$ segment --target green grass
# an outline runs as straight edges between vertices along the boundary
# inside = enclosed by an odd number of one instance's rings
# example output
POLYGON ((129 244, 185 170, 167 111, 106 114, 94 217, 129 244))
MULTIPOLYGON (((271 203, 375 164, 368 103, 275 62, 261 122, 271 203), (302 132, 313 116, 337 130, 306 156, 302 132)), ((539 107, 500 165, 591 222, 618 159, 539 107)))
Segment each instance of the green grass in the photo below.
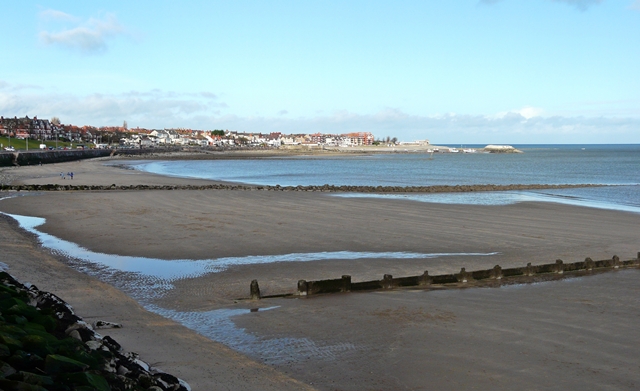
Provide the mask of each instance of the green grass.
MULTIPOLYGON (((28 142, 28 150, 39 150, 39 147, 42 142, 41 140, 27 139, 29 140, 21 139, 17 139, 13 137, 9 140, 9 138, 7 137, 0 136, 1 149, 4 150, 4 147, 11 145, 17 150, 27 150, 27 140, 28 142)), ((72 143, 60 141, 57 142, 57 146, 64 148, 64 147, 71 148, 72 143)), ((56 147, 56 140, 48 140, 43 143, 48 147, 56 147)), ((79 143, 73 143, 73 147, 79 143)))

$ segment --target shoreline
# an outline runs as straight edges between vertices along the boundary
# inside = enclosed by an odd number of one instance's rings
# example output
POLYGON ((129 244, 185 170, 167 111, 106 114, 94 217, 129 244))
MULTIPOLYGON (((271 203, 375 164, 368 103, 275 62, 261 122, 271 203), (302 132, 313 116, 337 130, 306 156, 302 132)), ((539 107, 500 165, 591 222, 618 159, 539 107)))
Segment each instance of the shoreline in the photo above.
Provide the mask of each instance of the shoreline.
MULTIPOLYGON (((568 388, 590 384, 624 384, 624 380, 640 381, 628 364, 639 346, 628 323, 640 314, 639 303, 626 301, 612 314, 609 304, 634 286, 638 270, 530 286, 489 289, 472 288, 456 292, 424 292, 415 290, 324 296, 306 299, 274 299, 234 302, 235 298, 248 296, 250 280, 257 279, 264 294, 295 288, 298 280, 334 279, 348 273, 356 280, 380 279, 384 274, 402 276, 458 272, 462 266, 469 270, 552 262, 559 258, 567 262, 607 258, 614 254, 625 260, 640 250, 639 214, 537 202, 498 206, 427 204, 409 200, 361 199, 337 199, 321 192, 200 190, 107 191, 58 191, 0 201, 2 212, 43 217, 48 221, 38 229, 97 252, 165 259, 206 259, 222 257, 332 251, 500 252, 497 256, 420 259, 334 259, 310 262, 286 262, 237 266, 203 276, 182 278, 172 282, 172 289, 152 302, 195 330, 225 326, 246 329, 247 339, 234 351, 158 315, 150 313, 115 288, 70 268, 67 260, 50 255, 5 217, 0 217, 0 246, 12 273, 66 299, 84 318, 95 316, 126 325, 113 335, 127 350, 138 351, 146 362, 163 356, 161 368, 185 380, 196 389, 210 389, 215 376, 250 390, 265 384, 285 384, 282 389, 300 389, 306 384, 321 390, 346 389, 417 388, 427 380, 441 389, 464 388, 474 384, 480 389, 505 389, 515 381, 500 376, 521 373, 524 367, 532 373, 545 372, 568 388), (584 378, 566 375, 566 368, 552 364, 554 346, 563 348, 565 362, 580 362, 583 368, 599 367, 600 372, 584 378), (588 344, 576 345, 575 340, 557 332, 581 323, 580 334, 589 335, 588 344), (590 330, 597 323, 618 331, 616 344, 607 344, 606 338, 590 330), (495 329, 498 318, 502 329, 515 331, 517 338, 496 338, 495 329), (204 355, 217 354, 211 361, 193 361, 193 349, 205 349, 204 355), (617 358, 617 370, 598 366, 603 355, 617 358), (211 317, 223 310, 232 313, 223 324, 211 317), (487 352, 491 352, 495 366, 487 366, 487 352), (542 325, 538 319, 558 319, 542 325), (524 349, 532 356, 514 354, 524 349)), ((161 176, 106 166, 98 162, 82 161, 57 165, 9 169, 18 181, 49 182, 63 171, 77 172, 74 183, 101 186, 124 183, 164 186, 205 186, 211 181, 161 176)), ((552 383, 524 376, 520 383, 548 388, 552 383)))
MULTIPOLYGON (((139 156, 125 157, 106 157, 40 166, 0 168, 0 191, 48 191, 71 190, 134 190, 138 187, 145 187, 144 190, 163 189, 170 187, 177 189, 202 189, 209 188, 220 189, 297 191, 348 192, 381 193, 423 193, 495 191, 577 188, 594 187, 604 187, 613 185, 587 183, 571 184, 472 184, 468 185, 380 186, 347 185, 335 184, 286 186, 276 185, 263 185, 248 183, 157 174, 133 168, 127 161, 149 160, 197 160, 198 154, 180 152, 172 159, 163 156, 150 155, 145 159, 139 159, 139 156), (61 180, 60 176, 61 172, 75 172, 74 179, 61 180), (82 188, 82 186, 91 186, 95 188, 82 188)), ((227 160, 242 159, 252 159, 251 155, 233 156, 225 154, 219 158, 227 160)))

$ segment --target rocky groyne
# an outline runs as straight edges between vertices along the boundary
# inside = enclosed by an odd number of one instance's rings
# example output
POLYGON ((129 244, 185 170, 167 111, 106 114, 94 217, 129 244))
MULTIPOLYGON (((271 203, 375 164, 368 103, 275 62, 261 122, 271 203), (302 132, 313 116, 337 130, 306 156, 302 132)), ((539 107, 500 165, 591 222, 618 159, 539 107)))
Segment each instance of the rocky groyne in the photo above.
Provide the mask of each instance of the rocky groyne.
POLYGON ((371 193, 376 194, 399 193, 442 193, 473 192, 486 192, 524 190, 551 189, 595 187, 605 186, 594 184, 560 184, 554 185, 542 184, 480 185, 452 185, 430 186, 357 186, 336 185, 306 186, 282 186, 278 185, 272 186, 248 185, 217 184, 205 185, 135 185, 127 186, 114 184, 105 186, 99 185, 72 185, 68 184, 18 185, 0 184, 0 191, 109 191, 114 190, 125 191, 148 190, 230 190, 296 192, 294 191, 315 192, 371 193))
POLYGON ((118 390, 190 391, 188 384, 172 375, 153 369, 134 353, 125 353, 117 342, 108 336, 102 338, 93 328, 122 326, 98 320, 95 325, 90 325, 77 316, 69 305, 54 294, 41 291, 33 285, 24 285, 5 272, 0 272, 0 390, 118 390))

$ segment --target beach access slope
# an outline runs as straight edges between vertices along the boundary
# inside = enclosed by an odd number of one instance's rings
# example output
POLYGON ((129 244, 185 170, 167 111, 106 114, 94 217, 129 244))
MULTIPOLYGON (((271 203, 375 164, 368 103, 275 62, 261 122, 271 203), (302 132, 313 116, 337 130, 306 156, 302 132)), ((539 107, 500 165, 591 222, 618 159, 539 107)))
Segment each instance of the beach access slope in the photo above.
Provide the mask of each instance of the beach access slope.
MULTIPOLYGON (((555 262, 556 258, 569 262, 609 258, 615 253, 622 259, 634 258, 640 249, 639 214, 548 203, 523 203, 505 206, 442 205, 400 200, 338 198, 322 193, 292 192, 187 190, 156 191, 52 192, 0 200, 0 211, 47 218, 47 223, 38 229, 99 252, 167 259, 213 259, 221 257, 327 251, 409 251, 427 253, 499 253, 493 256, 457 256, 429 259, 373 259, 288 262, 232 267, 222 272, 175 281, 175 288, 155 303, 161 307, 185 311, 205 311, 220 308, 279 308, 236 317, 233 322, 259 339, 294 338, 306 341, 286 361, 270 361, 269 356, 283 353, 277 350, 247 353, 253 358, 271 365, 270 369, 209 341, 170 321, 146 312, 117 290, 64 266, 64 261, 44 254, 6 219, 2 219, 6 262, 17 277, 61 296, 77 308, 80 316, 124 323, 114 338, 149 362, 160 356, 161 368, 192 383, 206 384, 214 377, 189 369, 189 364, 218 373, 224 381, 266 379, 281 384, 308 385, 325 390, 424 389, 564 389, 582 387, 586 389, 633 389, 640 384, 635 357, 640 343, 633 325, 640 314, 637 281, 640 271, 635 269, 555 282, 505 288, 434 292, 411 290, 322 296, 306 299, 268 299, 257 302, 233 300, 248 296, 250 280, 258 279, 263 294, 295 291, 298 279, 316 280, 351 275, 354 282, 379 278, 384 274, 399 276, 458 272, 462 266, 470 270, 555 262), (205 361, 192 353, 193 345, 181 345, 187 338, 222 355, 205 361), (190 363, 172 361, 173 354, 193 358, 190 363), (248 366, 234 371, 235 361, 223 357, 227 354, 248 366)), ((8 169, 14 183, 62 183, 59 172, 75 172, 74 184, 194 184, 208 181, 163 177, 115 167, 103 167, 104 161, 83 161, 56 165, 8 169)))

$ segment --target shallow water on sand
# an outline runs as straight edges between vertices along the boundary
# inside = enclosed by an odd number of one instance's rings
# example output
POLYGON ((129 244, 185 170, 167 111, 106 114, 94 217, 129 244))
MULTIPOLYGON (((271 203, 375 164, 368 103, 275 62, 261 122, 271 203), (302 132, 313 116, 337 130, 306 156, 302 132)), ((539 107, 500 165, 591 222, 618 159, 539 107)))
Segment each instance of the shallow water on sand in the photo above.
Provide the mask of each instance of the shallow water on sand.
MULTIPOLYGON (((344 260, 385 258, 390 259, 424 259, 454 256, 491 256, 499 253, 456 253, 360 252, 342 251, 336 252, 302 253, 262 256, 231 257, 202 260, 168 260, 97 253, 38 230, 37 227, 45 223, 45 218, 6 214, 18 221, 22 228, 36 235, 43 246, 70 259, 71 265, 78 270, 95 277, 118 288, 137 301, 148 310, 176 321, 211 339, 244 353, 258 355, 267 362, 275 364, 303 356, 313 355, 320 358, 333 359, 336 353, 353 349, 352 344, 344 344, 321 346, 306 338, 286 338, 262 339, 248 333, 244 329, 236 327, 231 318, 252 312, 247 308, 219 309, 208 311, 182 311, 157 306, 154 301, 162 297, 173 288, 173 282, 182 279, 199 277, 209 273, 221 272, 232 266, 279 262, 303 262, 338 259, 344 260)), ((260 311, 276 309, 278 307, 260 308, 260 311)))
POLYGON ((572 189, 534 190, 526 191, 478 192, 446 193, 414 194, 416 193, 395 194, 345 193, 332 195, 336 197, 354 198, 374 198, 401 199, 432 203, 474 205, 507 205, 522 202, 549 202, 603 209, 616 210, 636 213, 640 213, 640 204, 628 203, 640 194, 640 186, 617 186, 614 190, 610 187, 603 187, 572 189))

